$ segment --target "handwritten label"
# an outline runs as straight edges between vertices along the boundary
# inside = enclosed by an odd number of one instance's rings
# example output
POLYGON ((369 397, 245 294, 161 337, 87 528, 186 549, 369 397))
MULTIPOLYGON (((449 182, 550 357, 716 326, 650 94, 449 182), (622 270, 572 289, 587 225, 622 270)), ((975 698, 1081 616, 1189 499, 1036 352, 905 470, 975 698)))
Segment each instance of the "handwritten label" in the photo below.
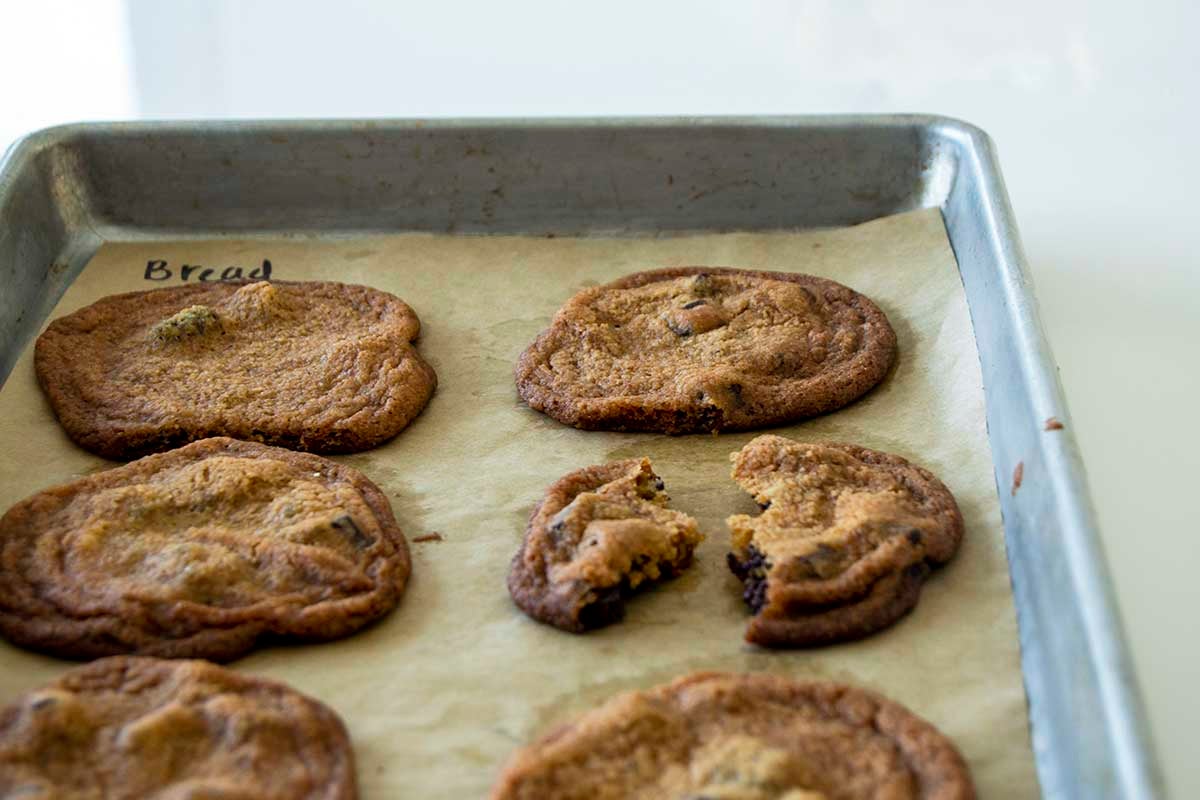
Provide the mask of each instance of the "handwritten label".
POLYGON ((185 264, 173 265, 166 260, 156 259, 147 261, 144 273, 144 280, 157 282, 170 280, 174 278, 184 282, 205 282, 247 279, 256 280, 270 280, 273 266, 269 260, 263 259, 261 266, 254 268, 243 268, 242 266, 212 267, 196 264, 185 264))

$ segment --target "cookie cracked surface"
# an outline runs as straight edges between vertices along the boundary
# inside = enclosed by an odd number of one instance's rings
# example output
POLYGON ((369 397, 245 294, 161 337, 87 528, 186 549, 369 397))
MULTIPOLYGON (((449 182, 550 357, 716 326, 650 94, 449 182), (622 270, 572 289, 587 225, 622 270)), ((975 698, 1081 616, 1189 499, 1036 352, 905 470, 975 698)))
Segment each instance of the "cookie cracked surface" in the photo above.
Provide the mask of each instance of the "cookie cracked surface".
POLYGON ((346 636, 396 607, 411 569, 407 546, 384 494, 360 472, 320 457, 226 438, 213 438, 42 491, 13 506, 0 520, 0 635, 20 646, 69 658, 91 658, 124 653, 222 661, 241 656, 263 638, 323 640, 346 636))
POLYGON ((701 431, 740 430, 784 423, 832 411, 854 401, 882 380, 896 358, 896 336, 883 312, 868 298, 834 281, 801 274, 716 268, 684 267, 637 273, 607 285, 584 290, 571 298, 519 359, 515 374, 519 394, 531 407, 576 428, 657 431, 675 434, 701 431))
POLYGON ((112 657, 72 670, 51 684, 23 695, 0 712, 0 797, 34 800, 176 800, 210 798, 239 800, 354 800, 357 796, 354 758, 345 728, 335 713, 324 705, 280 683, 240 675, 202 661, 173 661, 134 657, 112 657))
POLYGON ((729 567, 744 584, 744 598, 754 615, 747 629, 746 640, 766 646, 804 646, 858 638, 890 625, 916 606, 922 584, 932 568, 954 557, 963 536, 963 518, 949 490, 931 473, 898 456, 844 444, 804 444, 773 435, 758 436, 733 456, 732 477, 765 509, 759 516, 735 515, 727 520, 732 536, 729 567))
POLYGON ((650 690, 620 695, 515 754, 492 790, 491 800, 876 800, 970 800, 976 796, 963 759, 952 743, 931 725, 898 704, 873 693, 834 683, 804 683, 764 674, 699 673, 650 690))
POLYGON ((643 585, 675 576, 690 564, 694 548, 703 539, 693 518, 665 507, 668 500, 662 480, 653 473, 649 460, 642 457, 575 470, 551 485, 530 518, 524 540, 511 565, 508 580, 509 592, 520 609, 536 620, 576 633, 607 625, 623 618, 625 598, 643 585))
POLYGON ((436 374, 412 347, 421 325, 410 307, 391 294, 363 286, 326 282, 238 282, 198 284, 110 296, 52 322, 35 344, 35 368, 41 386, 57 418, 71 439, 86 449, 110 459, 126 460, 212 436, 228 436, 313 452, 352 452, 374 447, 399 433, 426 405, 436 385, 436 374))

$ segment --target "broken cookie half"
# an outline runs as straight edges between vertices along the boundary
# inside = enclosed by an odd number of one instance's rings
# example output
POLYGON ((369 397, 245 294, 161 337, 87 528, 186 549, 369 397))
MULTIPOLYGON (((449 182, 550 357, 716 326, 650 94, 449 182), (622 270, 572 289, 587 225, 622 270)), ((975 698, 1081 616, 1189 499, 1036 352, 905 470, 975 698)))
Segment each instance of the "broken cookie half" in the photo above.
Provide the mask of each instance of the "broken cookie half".
POLYGON ((551 485, 530 519, 522 546, 514 558, 508 575, 508 588, 517 606, 536 620, 572 632, 582 632, 614 623, 623 617, 626 598, 643 585, 675 576, 690 564, 695 547, 703 538, 693 518, 667 507, 668 497, 662 480, 652 471, 650 461, 643 457, 587 467, 569 473, 551 485))
POLYGON ((746 640, 760 645, 778 647, 814 645, 859 638, 892 624, 915 606, 923 583, 932 568, 954 557, 963 536, 963 518, 951 493, 933 474, 897 456, 847 444, 806 444, 769 434, 755 438, 733 456, 732 478, 757 500, 764 513, 728 517, 733 549, 727 558, 731 570, 744 584, 744 598, 754 615, 747 629, 746 640))

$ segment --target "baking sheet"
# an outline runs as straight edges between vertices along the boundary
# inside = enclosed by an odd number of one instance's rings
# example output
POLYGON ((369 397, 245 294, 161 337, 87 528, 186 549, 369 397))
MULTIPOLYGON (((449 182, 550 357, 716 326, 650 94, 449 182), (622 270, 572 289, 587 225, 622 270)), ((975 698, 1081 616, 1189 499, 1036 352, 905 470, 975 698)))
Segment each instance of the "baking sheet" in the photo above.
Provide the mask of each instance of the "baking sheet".
MULTIPOLYGON (((956 741, 968 759, 982 796, 1037 797, 1004 543, 985 425, 982 383, 963 289, 938 210, 928 209, 839 230, 630 238, 571 238, 426 235, 114 242, 103 245, 51 315, 60 316, 110 293, 164 286, 189 281, 260 270, 267 259, 275 279, 333 279, 367 284, 395 293, 414 306, 424 325, 419 349, 439 373, 439 389, 425 412, 397 440, 368 453, 337 458, 362 470, 385 490, 409 539, 436 531, 444 540, 413 544, 414 576, 400 608, 380 624, 345 641, 260 651, 234 664, 237 669, 280 679, 327 702, 344 716, 357 751, 363 798, 467 798, 483 796, 509 752, 542 731, 618 691, 650 686, 698 669, 758 670, 849 681, 881 691, 929 719, 956 741), (903 455, 935 471, 954 492, 966 519, 966 538, 958 557, 929 580, 914 614, 866 641, 807 651, 769 652, 744 644, 740 586, 725 567, 726 515, 752 511, 755 504, 728 479, 728 456, 756 433, 678 437, 574 431, 522 406, 512 384, 512 365, 520 352, 572 292, 636 270, 672 265, 725 265, 801 271, 836 279, 870 295, 886 311, 900 339, 900 363, 879 388, 844 411, 774 431, 797 439, 846 441, 903 455), (549 482, 580 465, 647 454, 667 484, 674 506, 696 516, 708 537, 686 574, 631 601, 625 623, 580 637, 528 621, 510 602, 503 581, 529 512, 549 482)), ((36 490, 108 466, 67 441, 38 391, 28 351, 0 393, 0 503, 5 507, 36 490)), ((0 702, 60 674, 71 665, 0 645, 0 702)))

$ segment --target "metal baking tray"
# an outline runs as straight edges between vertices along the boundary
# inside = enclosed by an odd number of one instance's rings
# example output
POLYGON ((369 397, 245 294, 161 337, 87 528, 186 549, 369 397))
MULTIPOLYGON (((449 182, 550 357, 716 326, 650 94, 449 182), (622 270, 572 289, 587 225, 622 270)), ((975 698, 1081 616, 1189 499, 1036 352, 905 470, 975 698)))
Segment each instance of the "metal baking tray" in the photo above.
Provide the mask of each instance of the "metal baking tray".
POLYGON ((731 118, 139 123, 70 125, 35 133, 12 146, 0 161, 0 373, 5 379, 18 355, 102 241, 173 235, 427 231, 474 233, 624 233, 840 226, 917 208, 940 207, 969 301, 984 378, 989 433, 1002 509, 1038 774, 1043 794, 1053 798, 1151 798, 1164 793, 1121 630, 1080 459, 992 143, 982 131, 962 122, 930 115, 731 118), (1047 436, 1042 424, 1053 415, 1066 427, 1047 436), (1023 464, 1024 485, 1011 492, 1014 470, 1023 464))

